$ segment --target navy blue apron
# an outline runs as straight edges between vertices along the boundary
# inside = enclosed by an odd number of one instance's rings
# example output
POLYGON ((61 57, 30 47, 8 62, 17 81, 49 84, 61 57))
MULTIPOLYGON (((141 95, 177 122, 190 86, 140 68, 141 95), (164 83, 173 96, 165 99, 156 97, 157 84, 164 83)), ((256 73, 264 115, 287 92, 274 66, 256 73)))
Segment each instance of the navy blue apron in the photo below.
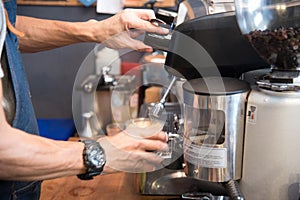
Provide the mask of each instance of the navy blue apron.
MULTIPOLYGON (((6 37, 5 44, 8 68, 11 76, 15 97, 15 116, 12 122, 12 126, 19 129, 23 130, 28 133, 34 134, 38 134, 38 130, 37 121, 34 112, 30 96, 29 87, 27 79, 23 65, 21 55, 19 50, 17 37, 12 33, 8 30, 6 37)), ((9 200, 13 199, 24 200, 34 200, 39 199, 40 195, 40 190, 41 182, 39 181, 32 182, 16 181, 0 181, 0 200, 9 200)), ((16 0, 5 0, 4 5, 8 13, 10 22, 14 25, 16 20, 16 9, 17 7, 16 0)), ((14 144, 16 145, 11 148, 17 148, 18 144, 14 144)))

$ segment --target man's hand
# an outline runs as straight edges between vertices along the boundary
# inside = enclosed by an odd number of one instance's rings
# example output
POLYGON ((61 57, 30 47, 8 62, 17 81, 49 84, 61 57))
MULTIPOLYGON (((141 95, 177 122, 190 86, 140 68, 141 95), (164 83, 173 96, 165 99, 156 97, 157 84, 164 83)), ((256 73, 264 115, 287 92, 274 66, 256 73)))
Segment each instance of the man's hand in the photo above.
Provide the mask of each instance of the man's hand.
POLYGON ((101 138, 98 141, 104 149, 106 156, 107 161, 105 166, 115 170, 129 172, 146 172, 153 171, 164 166, 160 163, 164 160, 152 151, 161 150, 168 150, 168 146, 166 142, 167 138, 166 133, 162 132, 157 133, 147 138, 138 137, 134 137, 129 135, 124 131, 113 136, 109 136, 101 138))
POLYGON ((125 9, 117 14, 105 20, 98 22, 94 21, 96 28, 98 23, 102 25, 99 28, 99 33, 97 40, 101 42, 106 46, 110 48, 129 48, 134 50, 150 52, 153 50, 151 46, 146 45, 141 41, 134 39, 140 35, 145 31, 150 32, 154 32, 160 34, 168 34, 169 30, 160 27, 156 24, 149 21, 156 18, 153 10, 143 9, 125 9))

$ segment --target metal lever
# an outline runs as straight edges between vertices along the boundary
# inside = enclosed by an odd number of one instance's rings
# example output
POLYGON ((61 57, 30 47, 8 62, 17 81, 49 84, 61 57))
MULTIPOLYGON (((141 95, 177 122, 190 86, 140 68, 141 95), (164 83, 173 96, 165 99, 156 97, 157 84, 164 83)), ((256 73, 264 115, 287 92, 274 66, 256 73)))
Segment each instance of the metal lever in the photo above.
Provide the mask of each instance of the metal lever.
POLYGON ((166 98, 174 84, 177 79, 177 77, 173 77, 173 78, 166 91, 160 101, 160 102, 155 104, 151 110, 150 114, 149 112, 150 117, 155 117, 153 118, 159 119, 161 116, 163 109, 164 111, 164 106, 166 99, 166 98))
POLYGON ((84 130, 83 130, 81 135, 79 136, 82 137, 87 138, 91 138, 93 137, 93 133, 92 128, 90 122, 91 118, 93 117, 94 113, 90 112, 86 113, 83 113, 82 116, 84 120, 85 124, 84 126, 84 130))

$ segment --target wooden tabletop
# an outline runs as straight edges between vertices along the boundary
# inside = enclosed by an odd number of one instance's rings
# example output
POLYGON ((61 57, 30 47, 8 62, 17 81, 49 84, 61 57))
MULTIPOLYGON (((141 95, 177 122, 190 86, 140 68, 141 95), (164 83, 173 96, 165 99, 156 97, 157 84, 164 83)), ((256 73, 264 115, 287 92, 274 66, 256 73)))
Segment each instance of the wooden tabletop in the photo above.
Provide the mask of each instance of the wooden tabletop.
POLYGON ((171 200, 180 199, 179 197, 169 196, 147 196, 139 194, 137 188, 135 184, 135 174, 131 174, 122 172, 117 172, 119 173, 108 174, 95 177, 93 180, 85 181, 80 180, 75 176, 44 181, 42 185, 41 200, 95 200, 146 200, 167 199, 171 200))

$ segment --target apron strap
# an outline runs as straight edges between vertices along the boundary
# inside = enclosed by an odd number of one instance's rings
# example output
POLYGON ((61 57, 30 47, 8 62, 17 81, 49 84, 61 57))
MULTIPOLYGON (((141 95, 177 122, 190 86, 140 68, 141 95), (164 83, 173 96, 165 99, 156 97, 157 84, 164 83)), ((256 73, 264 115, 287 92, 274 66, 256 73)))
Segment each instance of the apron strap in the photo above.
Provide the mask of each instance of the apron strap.
POLYGON ((11 23, 9 19, 8 14, 6 10, 7 9, 4 9, 5 13, 7 28, 18 37, 22 37, 25 36, 25 33, 16 29, 11 23))

